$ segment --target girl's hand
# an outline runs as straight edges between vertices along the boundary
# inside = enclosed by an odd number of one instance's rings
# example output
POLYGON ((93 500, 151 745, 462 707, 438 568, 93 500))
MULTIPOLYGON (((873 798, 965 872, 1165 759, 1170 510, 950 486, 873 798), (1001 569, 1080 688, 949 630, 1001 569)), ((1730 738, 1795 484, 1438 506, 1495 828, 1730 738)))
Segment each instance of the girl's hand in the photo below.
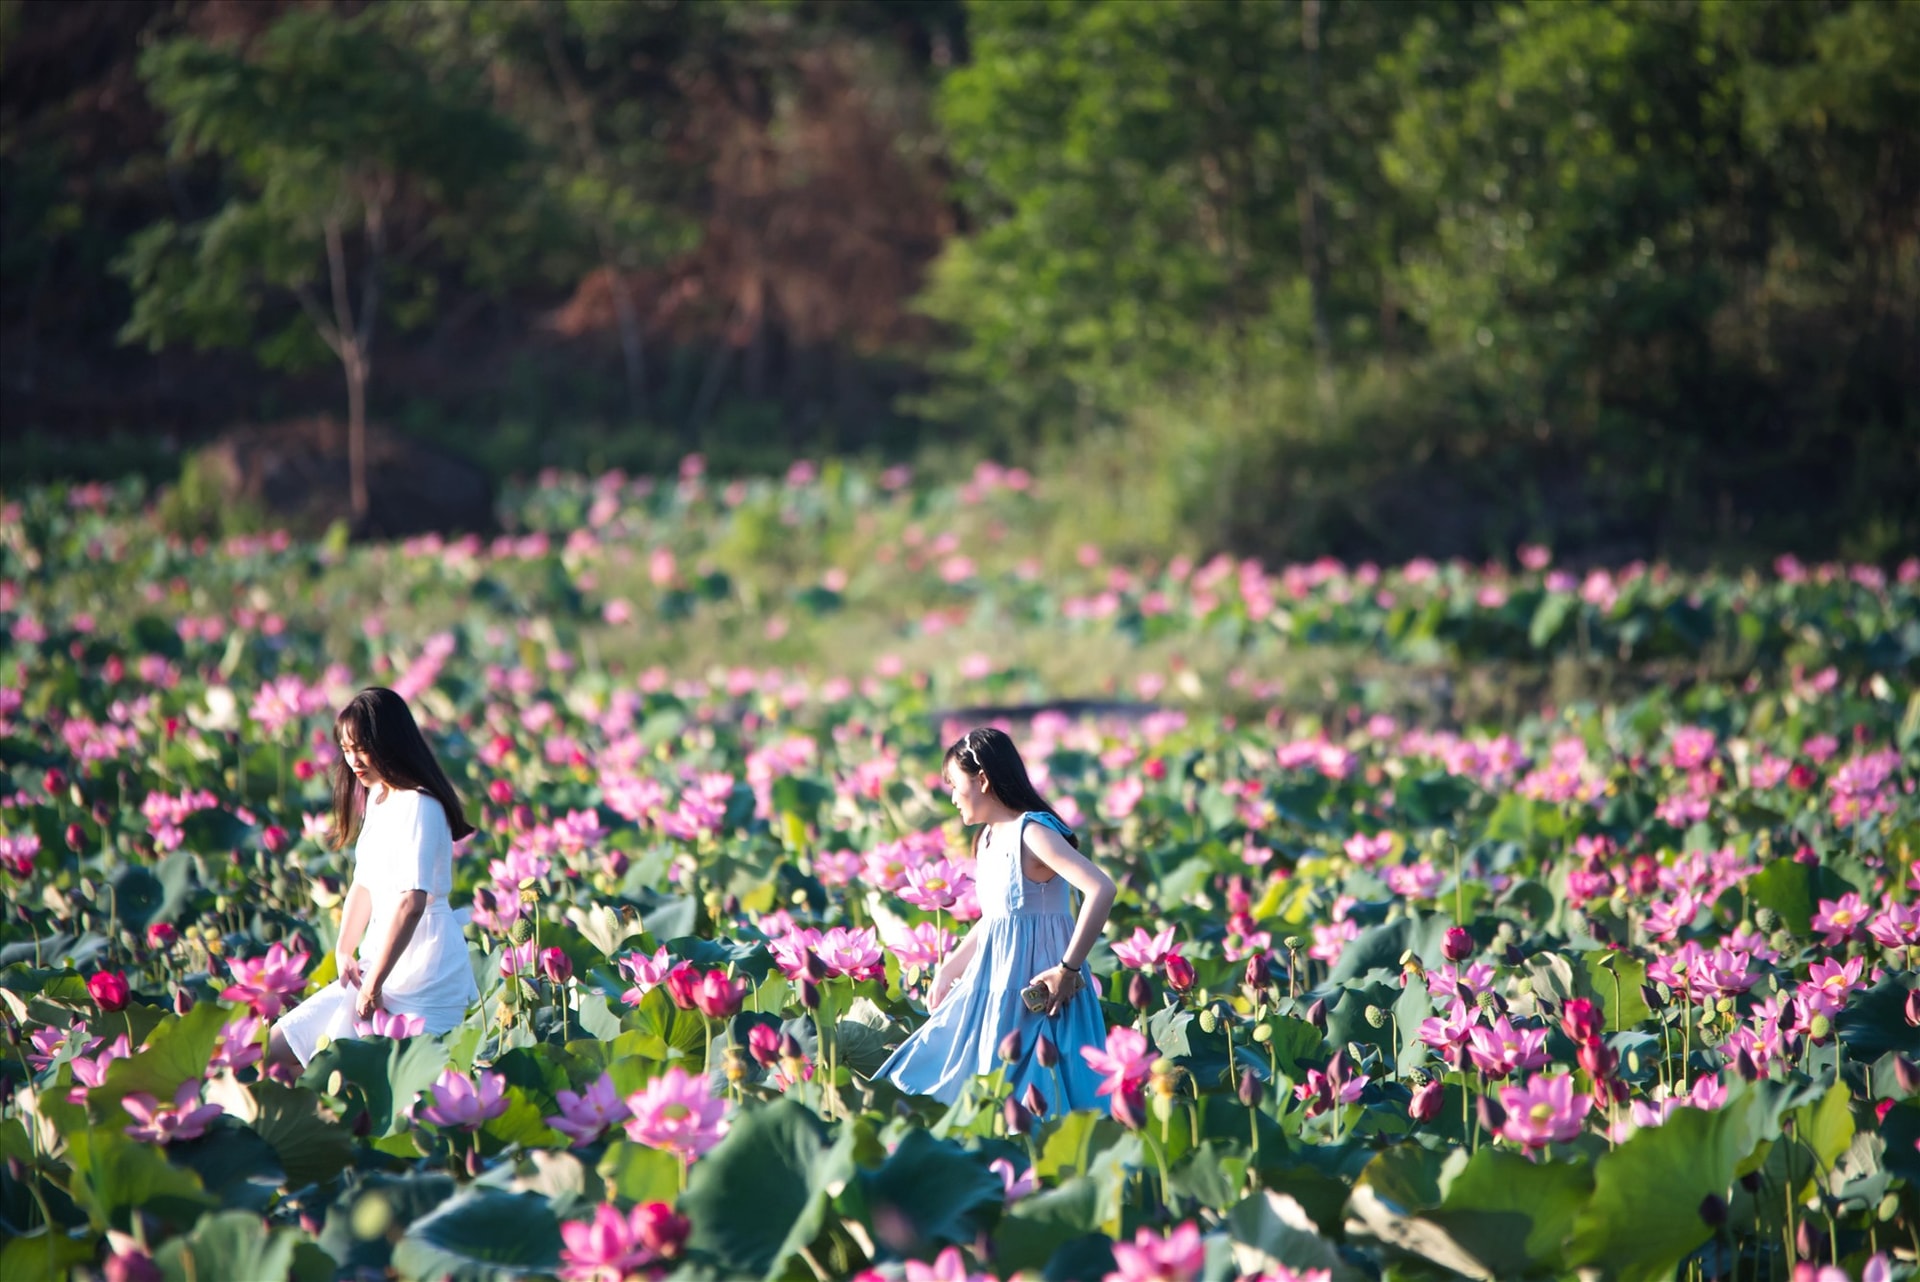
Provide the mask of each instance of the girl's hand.
POLYGON ((342 983, 353 988, 358 988, 362 986, 364 978, 363 970, 361 964, 356 957, 348 957, 338 962, 339 977, 342 983))
POLYGON ((1047 991, 1048 999, 1043 1012, 1051 1018, 1073 997, 1085 988, 1085 977, 1083 972, 1076 972, 1060 964, 1033 976, 1028 982, 1028 986, 1040 986, 1047 991))
POLYGON ((382 993, 377 986, 368 985, 361 988, 355 1004, 356 1014, 360 1020, 368 1020, 376 1010, 383 1010, 382 993))

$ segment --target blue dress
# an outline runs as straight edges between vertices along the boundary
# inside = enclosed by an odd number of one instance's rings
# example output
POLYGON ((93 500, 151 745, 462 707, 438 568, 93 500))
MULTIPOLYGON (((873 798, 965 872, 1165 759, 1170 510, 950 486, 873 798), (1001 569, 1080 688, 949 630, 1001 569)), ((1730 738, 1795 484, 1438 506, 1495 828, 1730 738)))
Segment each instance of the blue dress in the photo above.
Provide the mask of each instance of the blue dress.
POLYGON ((1002 1067, 997 1051, 1007 1032, 1021 1032, 1021 1058, 1004 1068, 1015 1099, 1032 1083, 1046 1102, 1048 1116, 1103 1105, 1095 1090, 1102 1079, 1079 1054, 1083 1046, 1104 1047, 1106 1034, 1099 1001, 1091 983, 1073 995, 1053 1017, 1027 1010, 1019 995, 1033 977, 1058 964, 1065 955, 1075 924, 1070 883, 1059 875, 1040 883, 1025 877, 1021 855, 1026 823, 1036 821, 1066 836, 1071 830, 1044 812, 1026 812, 1010 837, 994 841, 992 828, 979 847, 975 878, 982 916, 972 929, 980 937, 967 967, 938 1009, 892 1054, 877 1074, 911 1094, 929 1095, 951 1104, 969 1079, 1002 1067), (1037 1061, 1038 1039, 1043 1032, 1059 1049, 1059 1061, 1051 1070, 1037 1061))

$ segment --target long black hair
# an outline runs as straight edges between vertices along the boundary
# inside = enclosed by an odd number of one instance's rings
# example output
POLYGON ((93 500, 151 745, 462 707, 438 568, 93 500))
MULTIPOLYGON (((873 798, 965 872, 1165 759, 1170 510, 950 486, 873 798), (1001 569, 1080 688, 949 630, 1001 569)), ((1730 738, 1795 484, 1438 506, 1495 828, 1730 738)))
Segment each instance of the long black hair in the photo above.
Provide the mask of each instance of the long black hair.
MULTIPOLYGON (((969 775, 984 777, 993 795, 1016 812, 1042 812, 1059 821, 1063 829, 1071 828, 1038 792, 1012 739, 1002 731, 989 726, 969 731, 946 750, 942 765, 942 773, 955 762, 969 775)), ((1078 838, 1070 833, 1066 839, 1077 850, 1079 846, 1078 838)))
MULTIPOLYGON (((460 799, 419 728, 403 696, 385 687, 368 687, 357 694, 336 716, 334 735, 337 746, 343 731, 347 732, 380 779, 392 787, 426 793, 438 800, 443 807, 453 840, 458 841, 475 831, 464 815, 460 799)), ((330 843, 338 850, 356 839, 364 818, 366 789, 347 767, 343 756, 333 762, 332 775, 334 825, 330 843)))

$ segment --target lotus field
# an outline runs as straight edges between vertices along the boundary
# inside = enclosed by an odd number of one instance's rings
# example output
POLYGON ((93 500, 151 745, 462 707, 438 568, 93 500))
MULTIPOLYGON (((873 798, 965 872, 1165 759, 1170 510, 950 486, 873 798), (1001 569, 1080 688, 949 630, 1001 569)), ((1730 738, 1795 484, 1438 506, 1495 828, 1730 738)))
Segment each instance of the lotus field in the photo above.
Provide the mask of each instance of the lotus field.
POLYGON ((549 477, 508 497, 504 537, 368 546, 267 535, 196 544, 165 537, 134 488, 17 491, 0 504, 0 989, 7 1037, 0 1077, 0 1277, 235 1282, 264 1278, 933 1279, 1908 1278, 1920 1249, 1920 695, 1920 567, 1777 564, 1770 574, 1704 576, 1644 565, 1565 572, 1531 546, 1512 565, 1140 563, 1045 541, 1045 485, 993 466, 949 486, 800 465, 784 479, 720 483, 690 460, 677 478, 549 477), (1008 722, 1039 784, 1121 891, 1090 968, 1106 1012, 1102 1109, 1065 1114, 983 1076, 950 1108, 868 1080, 921 1019, 931 970, 975 918, 966 840, 938 778, 942 748, 966 726, 1058 693, 1104 696, 1104 706, 1008 722), (458 1030, 432 1038, 390 1016, 324 1048, 298 1079, 262 1073, 267 1024, 328 980, 350 856, 325 847, 333 711, 364 684, 392 685, 413 703, 480 829, 454 860, 481 1002, 458 1030))

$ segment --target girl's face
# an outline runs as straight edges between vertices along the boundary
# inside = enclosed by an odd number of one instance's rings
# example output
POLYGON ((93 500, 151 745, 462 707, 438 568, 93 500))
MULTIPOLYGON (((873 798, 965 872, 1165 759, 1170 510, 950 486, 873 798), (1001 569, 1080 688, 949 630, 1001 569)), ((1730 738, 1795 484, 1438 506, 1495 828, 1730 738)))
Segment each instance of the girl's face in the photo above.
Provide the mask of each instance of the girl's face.
POLYGON ((963 823, 971 824, 983 821, 983 812, 993 799, 983 774, 979 776, 969 774, 956 761, 948 763, 944 776, 950 791, 951 800, 958 810, 963 823))
POLYGON ((337 742, 346 765, 363 786, 372 789, 381 782, 363 748, 353 739, 351 730, 343 726, 337 731, 337 742))

